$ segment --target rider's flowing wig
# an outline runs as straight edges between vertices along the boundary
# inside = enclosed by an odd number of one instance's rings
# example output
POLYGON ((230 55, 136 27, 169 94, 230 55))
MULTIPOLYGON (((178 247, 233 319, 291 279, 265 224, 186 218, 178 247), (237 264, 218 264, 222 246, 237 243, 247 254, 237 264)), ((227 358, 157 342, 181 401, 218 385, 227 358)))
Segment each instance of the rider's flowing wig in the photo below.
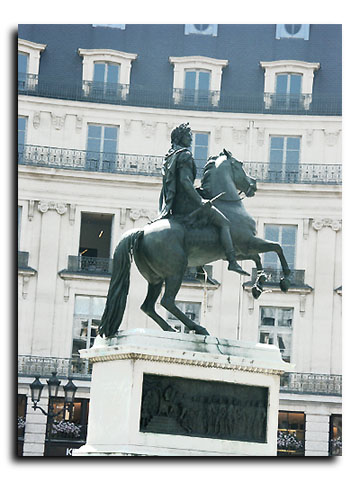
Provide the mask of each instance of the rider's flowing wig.
POLYGON ((180 143, 182 138, 185 133, 190 133, 191 135, 191 127, 190 129, 189 123, 185 123, 181 124, 177 127, 171 132, 171 141, 172 145, 180 143))

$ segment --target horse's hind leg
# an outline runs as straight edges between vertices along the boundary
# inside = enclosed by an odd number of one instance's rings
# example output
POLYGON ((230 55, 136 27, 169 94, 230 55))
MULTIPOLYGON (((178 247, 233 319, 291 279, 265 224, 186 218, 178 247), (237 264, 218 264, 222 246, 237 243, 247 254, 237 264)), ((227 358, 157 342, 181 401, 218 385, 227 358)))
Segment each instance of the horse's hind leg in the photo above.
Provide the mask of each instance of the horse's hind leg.
POLYGON ((175 302, 175 298, 180 288, 183 276, 182 274, 175 276, 167 277, 165 280, 165 290, 164 295, 161 300, 161 305, 167 310, 171 313, 183 323, 190 330, 194 330, 197 334, 204 335, 209 335, 209 332, 203 327, 197 324, 190 319, 176 306, 175 302))
POLYGON ((167 322, 160 316, 156 313, 155 309, 155 305, 156 301, 160 294, 163 283, 162 280, 160 283, 154 284, 148 284, 148 290, 147 295, 143 303, 140 308, 145 313, 151 318, 165 331, 171 331, 175 332, 176 330, 172 328, 170 324, 167 322))

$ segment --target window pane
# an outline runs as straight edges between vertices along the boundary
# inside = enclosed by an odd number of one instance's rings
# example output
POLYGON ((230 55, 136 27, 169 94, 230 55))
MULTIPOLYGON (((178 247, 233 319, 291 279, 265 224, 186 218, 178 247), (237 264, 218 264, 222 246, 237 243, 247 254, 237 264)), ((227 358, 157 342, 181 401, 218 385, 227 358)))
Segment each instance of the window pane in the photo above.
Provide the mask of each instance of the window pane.
POLYGON ((288 137, 287 140, 287 147, 286 145, 287 151, 292 150, 300 151, 300 138, 298 137, 288 137))
POLYGON ((28 55, 26 54, 19 53, 18 56, 18 73, 21 74, 26 74, 27 72, 28 59, 28 55))
POLYGON ((88 128, 88 139, 89 137, 94 138, 101 138, 101 126, 95 125, 89 125, 88 128))
POLYGON ((99 139, 90 139, 92 138, 88 139, 88 143, 87 150, 90 152, 100 152, 101 150, 101 140, 99 139))
POLYGON ((90 312, 90 297, 84 296, 76 296, 75 299, 75 314, 89 314, 90 312))
POLYGON ((195 144, 198 146, 208 146, 208 134, 198 133, 196 133, 195 138, 195 144))
POLYGON ((26 119, 22 117, 18 117, 18 145, 23 146, 25 143, 26 123, 26 119))
POLYGON ((208 72, 199 72, 199 79, 198 88, 202 90, 209 90, 210 82, 210 73, 208 72))
POLYGON ((295 226, 283 226, 282 229, 282 243, 286 245, 295 245, 297 227, 295 226))
POLYGON ((274 344, 274 340, 272 335, 270 332, 266 332, 262 331, 261 333, 260 331, 260 343, 267 344, 274 344))
POLYGON ((281 149, 282 151, 284 144, 284 137, 271 137, 271 149, 281 149))
POLYGON ((265 236, 266 240, 277 242, 279 241, 280 236, 280 228, 279 226, 271 225, 265 225, 265 236))
POLYGON ((105 306, 106 301, 106 297, 93 297, 92 300, 93 300, 92 307, 92 311, 93 315, 100 317, 102 316, 105 306))
POLYGON ((107 82, 112 83, 118 83, 119 77, 119 66, 114 64, 109 64, 108 67, 107 78, 107 82))
POLYGON ((195 89, 196 81, 196 72, 194 71, 186 71, 185 78, 185 89, 195 89))
POLYGON ((117 140, 117 128, 115 127, 105 127, 104 130, 104 138, 106 139, 110 139, 117 140))
POLYGON ((269 326, 274 326, 275 324, 275 320, 274 318, 265 316, 266 317, 262 317, 261 322, 262 325, 269 326))
POLYGON ((300 94, 301 92, 302 75, 291 75, 290 78, 290 94, 300 94))
POLYGON ((104 83, 105 79, 105 63, 95 63, 94 66, 94 74, 93 81, 95 82, 99 82, 104 83))
POLYGON ((282 74, 276 76, 276 93, 279 94, 285 94, 287 93, 287 89, 288 75, 282 74))

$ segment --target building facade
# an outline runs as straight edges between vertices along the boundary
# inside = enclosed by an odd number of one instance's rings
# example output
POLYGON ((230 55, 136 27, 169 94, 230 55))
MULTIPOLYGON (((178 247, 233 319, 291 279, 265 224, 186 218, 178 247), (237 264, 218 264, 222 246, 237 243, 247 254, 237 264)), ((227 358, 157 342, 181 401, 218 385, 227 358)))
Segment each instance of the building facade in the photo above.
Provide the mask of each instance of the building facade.
MULTIPOLYGON (((174 126, 189 121, 194 134, 192 148, 200 179, 206 159, 226 148, 245 165, 247 172, 257 178, 258 190, 255 197, 243 200, 247 211, 255 218, 259 237, 280 242, 292 270, 291 287, 286 294, 279 290, 280 264, 273 253, 261 256, 268 276, 263 294, 255 301, 251 293, 255 273, 252 261, 243 262, 241 267, 254 274, 250 280, 228 271, 226 262, 220 261, 206 267, 206 276, 189 269, 177 297, 179 307, 217 337, 276 344, 285 360, 295 364, 295 372, 283 376, 280 394, 278 455, 341 455, 341 151, 342 147, 341 98, 341 25, 142 25, 114 25, 20 25, 18 32, 18 298, 18 447, 20 455, 68 455, 85 442, 91 374, 91 367, 79 358, 78 350, 92 346, 104 307, 110 278, 113 252, 122 234, 130 228, 141 227, 156 217, 161 183, 161 168, 174 126), (37 373, 46 380, 55 369, 63 385, 70 373, 78 387, 72 419, 60 414, 51 425, 39 410, 33 411, 29 386, 37 373)), ((146 282, 133 267, 128 301, 121 329, 159 327, 138 308, 146 296, 146 282)), ((180 325, 158 304, 158 312, 180 329, 180 325)), ((62 396, 49 400, 55 409, 62 410, 62 396)), ((49 408, 45 390, 40 405, 49 408)))

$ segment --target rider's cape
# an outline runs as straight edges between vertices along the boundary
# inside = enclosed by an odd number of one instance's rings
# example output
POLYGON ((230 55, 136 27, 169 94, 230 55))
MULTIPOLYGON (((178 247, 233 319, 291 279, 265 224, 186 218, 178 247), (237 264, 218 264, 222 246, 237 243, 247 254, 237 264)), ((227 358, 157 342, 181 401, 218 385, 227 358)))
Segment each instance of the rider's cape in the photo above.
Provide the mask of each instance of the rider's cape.
MULTIPOLYGON (((184 151, 190 151, 186 148, 171 148, 167 154, 166 154, 162 169, 163 184, 159 200, 159 211, 160 213, 158 218, 166 218, 170 214, 176 193, 176 171, 178 158, 180 153, 184 151)), ((195 171, 194 178, 195 178, 196 173, 195 171)))

